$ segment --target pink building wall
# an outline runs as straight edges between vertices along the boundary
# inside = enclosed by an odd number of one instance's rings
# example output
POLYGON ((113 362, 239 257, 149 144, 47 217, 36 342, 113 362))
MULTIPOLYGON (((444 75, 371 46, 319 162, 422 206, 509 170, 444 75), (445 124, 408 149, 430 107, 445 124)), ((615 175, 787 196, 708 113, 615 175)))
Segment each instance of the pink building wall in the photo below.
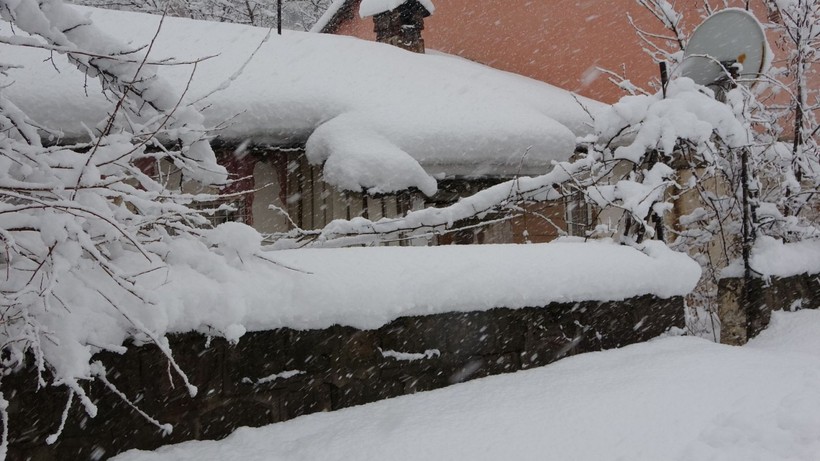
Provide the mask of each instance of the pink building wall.
MULTIPOLYGON (((626 16, 631 15, 638 26, 652 33, 665 33, 655 18, 633 0, 437 0, 435 13, 426 19, 423 35, 427 49, 453 54, 500 69, 520 74, 555 85, 604 102, 614 102, 624 94, 595 69, 599 67, 623 73, 636 84, 643 87, 659 74, 657 66, 642 50, 642 44, 626 16)), ((353 18, 342 22, 335 33, 375 40, 372 18, 358 18, 358 4, 353 9, 353 18)), ((679 0, 676 5, 684 14, 683 32, 691 33, 700 21, 703 11, 703 1, 679 0)), ((763 18, 766 10, 762 0, 752 0, 751 7, 763 18)), ((742 1, 733 1, 740 7, 746 4, 742 1)), ((813 81, 820 83, 816 74, 813 81)))

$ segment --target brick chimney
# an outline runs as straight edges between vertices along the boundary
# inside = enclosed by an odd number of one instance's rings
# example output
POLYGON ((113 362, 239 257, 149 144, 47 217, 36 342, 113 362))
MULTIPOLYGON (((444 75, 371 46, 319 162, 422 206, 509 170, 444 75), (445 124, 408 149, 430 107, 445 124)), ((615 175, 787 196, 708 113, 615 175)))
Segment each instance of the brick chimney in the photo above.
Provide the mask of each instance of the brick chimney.
POLYGON ((424 41, 421 33, 424 28, 424 18, 430 16, 431 12, 417 0, 408 0, 394 9, 374 15, 374 28, 377 42, 386 43, 411 51, 419 53, 425 53, 424 41))

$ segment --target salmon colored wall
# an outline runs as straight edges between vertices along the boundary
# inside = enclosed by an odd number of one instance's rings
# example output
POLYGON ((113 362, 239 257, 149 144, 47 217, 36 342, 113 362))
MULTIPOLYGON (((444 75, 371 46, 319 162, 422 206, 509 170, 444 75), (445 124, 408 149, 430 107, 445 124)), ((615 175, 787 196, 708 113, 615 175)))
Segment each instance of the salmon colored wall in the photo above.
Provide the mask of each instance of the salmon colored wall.
MULTIPOLYGON (((427 49, 446 52, 553 84, 605 102, 615 102, 623 93, 595 70, 598 66, 620 72, 625 69, 627 77, 641 87, 658 75, 657 65, 641 50, 641 43, 627 19, 627 13, 631 14, 637 24, 648 31, 662 33, 657 20, 633 0, 437 0, 435 13, 426 19, 423 35, 427 49)), ((356 5, 353 20, 343 22, 336 33, 375 40, 372 18, 359 19, 356 5)), ((702 0, 677 0, 677 7, 684 12, 684 32, 690 34, 701 20, 702 0)), ((752 7, 756 12, 766 11, 761 0, 753 0, 752 7)), ((746 3, 738 0, 732 3, 742 6, 746 3)))

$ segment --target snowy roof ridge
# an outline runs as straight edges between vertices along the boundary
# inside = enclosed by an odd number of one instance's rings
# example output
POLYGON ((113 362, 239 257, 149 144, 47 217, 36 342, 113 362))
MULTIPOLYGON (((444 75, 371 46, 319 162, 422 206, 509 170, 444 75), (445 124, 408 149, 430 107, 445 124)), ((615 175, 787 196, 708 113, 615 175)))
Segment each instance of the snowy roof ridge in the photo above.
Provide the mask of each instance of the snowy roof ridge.
POLYGON ((432 0, 361 0, 359 10, 359 14, 361 18, 371 17, 379 14, 394 10, 409 1, 416 1, 432 15, 435 11, 435 7, 432 0))

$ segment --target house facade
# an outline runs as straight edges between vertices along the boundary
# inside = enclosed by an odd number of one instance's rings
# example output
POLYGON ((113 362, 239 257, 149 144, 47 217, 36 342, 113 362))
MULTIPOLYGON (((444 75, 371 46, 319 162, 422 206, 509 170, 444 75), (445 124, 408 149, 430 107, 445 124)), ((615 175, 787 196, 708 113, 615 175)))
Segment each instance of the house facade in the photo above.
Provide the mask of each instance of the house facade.
MULTIPOLYGON (((204 114, 206 125, 213 126, 212 146, 235 180, 221 191, 196 189, 167 165, 159 165, 172 188, 182 186, 187 192, 221 193, 221 198, 197 205, 212 212, 214 224, 228 219, 247 222, 264 233, 275 234, 295 229, 316 230, 337 219, 398 217, 411 210, 449 204, 486 187, 512 178, 547 173, 555 161, 564 161, 574 154, 576 138, 592 131, 590 114, 604 105, 536 81, 451 56, 416 53, 346 37, 294 32, 269 36, 267 29, 166 17, 155 41, 156 59, 194 60, 203 55, 214 56, 199 63, 193 76, 186 66, 160 66, 156 73, 184 95, 184 104, 192 104, 204 114)), ((83 140, 105 118, 110 105, 96 86, 59 55, 51 62, 43 51, 0 45, 3 57, 22 66, 12 71, 16 89, 11 98, 44 125, 61 132, 55 143, 83 140)), ((541 242, 581 229, 561 202, 524 209, 518 217, 483 228, 461 223, 469 228, 432 237, 438 243, 541 242)), ((160 17, 118 11, 86 9, 95 24, 138 43, 151 41, 160 17)), ((396 244, 423 243, 409 238, 396 244)))
MULTIPOLYGON (((229 142, 218 146, 217 152, 233 176, 241 179, 221 192, 231 197, 208 205, 212 207, 223 205, 224 210, 214 212, 212 219, 213 224, 229 221, 239 221, 251 225, 263 234, 277 235, 286 233, 296 228, 304 230, 321 229, 337 218, 348 220, 359 217, 375 221, 384 218, 401 217, 409 212, 431 207, 444 207, 486 188, 507 180, 514 179, 513 175, 486 175, 479 177, 451 177, 438 180, 438 191, 430 197, 415 188, 386 194, 370 194, 360 191, 339 190, 324 180, 322 167, 310 164, 302 147, 284 149, 274 146, 259 145, 249 148, 250 152, 240 161, 233 160, 236 145, 229 142)), ((444 230, 416 237, 411 234, 403 235, 388 244, 395 245, 525 243, 547 242, 564 235, 584 235, 590 224, 591 216, 589 208, 579 201, 568 200, 525 205, 516 217, 487 225, 479 225, 478 219, 452 223, 454 230, 444 230)))
MULTIPOLYGON (((549 83, 597 100, 616 103, 625 93, 603 69, 619 74, 638 87, 647 88, 659 80, 659 68, 644 48, 651 48, 638 36, 643 34, 671 51, 681 46, 656 16, 663 16, 663 11, 653 11, 636 0, 614 0, 606 2, 557 0, 546 2, 533 2, 526 0, 509 0, 502 4, 485 0, 442 0, 435 3, 435 10, 421 25, 423 48, 432 53, 442 52, 549 83)), ((336 0, 313 28, 313 32, 354 36, 362 39, 386 42, 378 15, 371 15, 371 7, 363 8, 369 0, 336 0)), ((707 14, 727 6, 722 2, 678 2, 673 5, 681 14, 679 36, 685 41, 707 14)), ((786 67, 788 55, 788 39, 778 35, 774 27, 766 30, 773 67, 786 67)), ((728 6, 750 10, 762 22, 782 22, 770 9, 767 0, 729 1, 728 6)), ((693 194, 683 194, 676 202, 669 223, 703 205, 693 194)), ((757 98, 768 103, 789 104, 789 91, 782 91, 773 84, 774 91, 764 88, 757 98)), ((785 117, 778 122, 781 129, 780 140, 790 142, 794 137, 793 119, 785 117)), ((810 88, 820 88, 820 71, 807 74, 810 88)), ((682 183, 692 174, 684 169, 679 172, 682 183)), ((398 6, 397 10, 416 4, 415 0, 409 0, 398 6)), ((565 212, 568 221, 583 221, 579 217, 573 218, 565 212)), ((787 74, 782 81, 790 83, 787 74)), ((815 109, 815 116, 820 115, 820 109, 815 109)))

